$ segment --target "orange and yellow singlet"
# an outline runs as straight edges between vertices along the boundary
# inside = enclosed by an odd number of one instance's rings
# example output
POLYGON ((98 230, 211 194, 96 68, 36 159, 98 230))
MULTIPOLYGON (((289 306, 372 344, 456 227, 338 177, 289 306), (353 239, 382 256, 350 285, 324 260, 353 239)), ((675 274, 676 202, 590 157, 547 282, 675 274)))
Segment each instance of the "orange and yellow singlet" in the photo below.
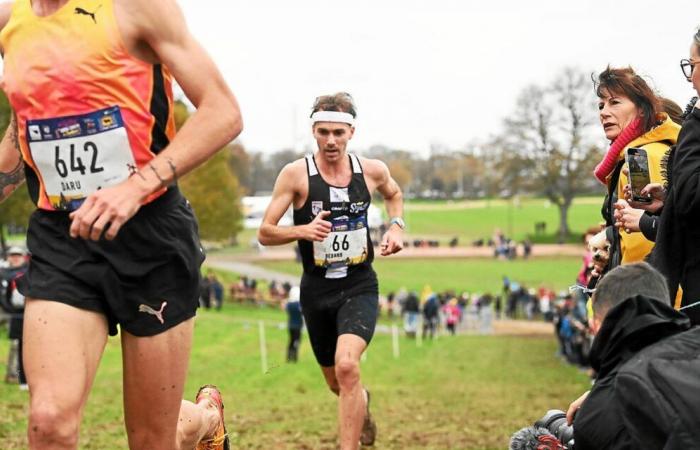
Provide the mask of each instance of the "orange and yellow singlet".
POLYGON ((57 12, 45 17, 37 16, 32 9, 31 0, 16 0, 9 21, 0 34, 0 43, 4 52, 4 72, 2 86, 17 117, 19 145, 27 168, 27 180, 33 199, 39 208, 47 210, 72 210, 77 208, 86 196, 98 189, 114 185, 126 179, 134 168, 145 165, 170 142, 175 133, 171 76, 165 66, 146 63, 130 55, 124 45, 115 18, 113 0, 68 0, 57 12))

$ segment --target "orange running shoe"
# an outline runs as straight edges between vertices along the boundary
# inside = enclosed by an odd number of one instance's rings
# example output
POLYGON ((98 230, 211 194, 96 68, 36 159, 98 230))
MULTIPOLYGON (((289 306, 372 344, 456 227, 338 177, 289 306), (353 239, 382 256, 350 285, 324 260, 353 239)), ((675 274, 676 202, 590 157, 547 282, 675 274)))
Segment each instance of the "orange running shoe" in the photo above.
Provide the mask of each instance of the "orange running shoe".
POLYGON ((197 444, 196 450, 230 450, 230 446, 229 439, 224 422, 224 406, 221 394, 217 387, 213 385, 204 385, 199 389, 195 399, 195 403, 199 403, 200 399, 207 398, 216 406, 220 413, 220 422, 213 437, 204 439, 197 444))

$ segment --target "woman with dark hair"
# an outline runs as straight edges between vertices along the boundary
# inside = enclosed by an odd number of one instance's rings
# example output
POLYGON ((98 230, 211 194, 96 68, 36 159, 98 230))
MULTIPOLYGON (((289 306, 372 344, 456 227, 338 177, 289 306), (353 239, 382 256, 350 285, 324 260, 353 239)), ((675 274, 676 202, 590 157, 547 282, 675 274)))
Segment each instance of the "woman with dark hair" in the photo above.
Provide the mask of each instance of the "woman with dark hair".
MULTIPOLYGON (((699 100, 686 116, 676 147, 668 164, 669 179, 656 239, 657 245, 649 260, 666 278, 671 296, 676 299, 675 306, 688 315, 694 325, 700 324, 700 307, 696 305, 700 299, 700 226, 700 147, 700 102, 699 100), (682 296, 675 296, 682 286, 682 296)), ((681 68, 686 79, 692 83, 697 95, 700 95, 700 70, 694 69, 700 62, 700 28, 694 36, 689 59, 681 59, 681 68)))
POLYGON ((624 186, 629 184, 628 176, 621 171, 626 162, 624 156, 627 148, 635 147, 644 149, 647 155, 651 183, 666 183, 662 163, 671 145, 675 144, 681 127, 674 123, 663 110, 659 99, 645 81, 630 68, 612 68, 608 67, 594 80, 595 92, 599 99, 600 121, 607 139, 611 140, 611 145, 605 156, 595 169, 595 177, 609 188, 602 211, 607 226, 593 242, 600 242, 606 251, 596 253, 609 256, 596 258, 594 275, 598 275, 620 264, 642 261, 651 251, 654 244, 639 233, 629 233, 625 230, 615 227, 614 206, 618 199, 624 198, 624 186))

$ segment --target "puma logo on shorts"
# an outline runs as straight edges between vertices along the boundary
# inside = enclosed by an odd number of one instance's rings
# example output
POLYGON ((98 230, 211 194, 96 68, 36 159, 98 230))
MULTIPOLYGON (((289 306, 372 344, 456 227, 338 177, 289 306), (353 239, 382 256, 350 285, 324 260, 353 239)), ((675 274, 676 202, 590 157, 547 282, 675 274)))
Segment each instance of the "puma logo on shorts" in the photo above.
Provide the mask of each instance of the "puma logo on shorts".
POLYGON ((142 312, 153 315, 159 320, 161 324, 164 324, 163 313, 164 309, 167 305, 167 302, 163 301, 161 305, 160 310, 156 310, 149 306, 145 304, 141 304, 139 307, 139 312, 142 312))

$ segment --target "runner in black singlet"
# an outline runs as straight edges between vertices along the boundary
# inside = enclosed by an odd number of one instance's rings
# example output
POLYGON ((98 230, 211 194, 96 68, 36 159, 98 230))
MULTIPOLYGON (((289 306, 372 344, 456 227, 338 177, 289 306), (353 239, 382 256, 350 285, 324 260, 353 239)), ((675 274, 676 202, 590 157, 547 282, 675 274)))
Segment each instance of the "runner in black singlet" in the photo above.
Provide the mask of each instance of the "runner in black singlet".
POLYGON ((356 449, 359 441, 365 445, 373 445, 377 429, 369 413, 369 394, 360 381, 359 359, 373 337, 378 313, 378 281, 371 264, 374 256, 374 250, 369 236, 368 215, 373 191, 379 191, 384 198, 391 225, 380 245, 381 255, 388 256, 401 250, 403 241, 402 194, 385 164, 377 160, 361 158, 346 152, 347 144, 354 134, 355 108, 352 99, 347 93, 318 97, 312 111, 313 133, 318 145, 317 152, 287 165, 278 176, 270 203, 258 234, 262 245, 278 245, 298 241, 304 269, 301 284, 301 304, 312 348, 330 389, 340 397, 340 449, 356 449), (294 206, 294 227, 280 227, 277 223, 290 205, 294 206))

